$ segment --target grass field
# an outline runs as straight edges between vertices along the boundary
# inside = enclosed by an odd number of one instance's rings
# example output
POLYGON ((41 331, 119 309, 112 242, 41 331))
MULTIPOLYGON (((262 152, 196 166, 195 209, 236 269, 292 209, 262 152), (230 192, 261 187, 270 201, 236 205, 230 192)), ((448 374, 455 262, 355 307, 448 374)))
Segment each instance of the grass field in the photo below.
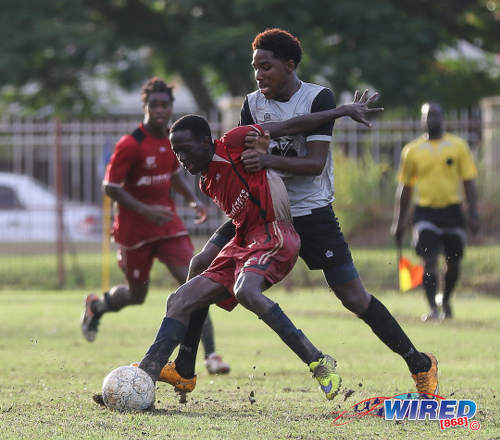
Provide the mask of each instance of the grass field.
MULTIPOLYGON (((0 249, 0 279, 4 287, 22 289, 30 289, 36 286, 42 290, 56 289, 57 284, 57 262, 54 254, 31 254, 29 249, 22 249, 23 254, 18 255, 19 249, 0 249)), ((500 245, 490 245, 488 246, 468 246, 462 268, 461 285, 466 289, 499 295, 500 277, 500 245)), ((396 252, 394 248, 371 249, 355 248, 351 250, 357 268, 369 289, 393 289, 397 287, 396 252)), ((70 289, 95 290, 101 286, 102 257, 100 251, 88 252, 66 255, 65 261, 66 271, 66 288, 70 289)), ((284 282, 287 289, 321 286, 325 285, 322 271, 309 271, 300 258, 291 274, 284 282)), ((155 263, 151 275, 151 282, 153 286, 172 289, 175 285, 162 264, 155 263)), ((108 260, 111 273, 111 284, 122 283, 124 278, 116 263, 114 250, 108 260)), ((405 249, 404 254, 409 257, 416 263, 418 260, 412 249, 405 249)), ((198 250, 205 242, 204 238, 196 237, 195 244, 198 250)))
POLYGON ((113 368, 141 358, 154 336, 164 312, 166 291, 153 290, 144 305, 105 316, 97 340, 90 345, 82 338, 78 324, 83 294, 74 292, 0 290, 0 439, 341 439, 415 439, 446 438, 499 439, 500 433, 500 380, 497 375, 499 366, 500 304, 497 299, 464 291, 455 301, 456 320, 439 324, 424 324, 418 318, 426 309, 422 294, 385 293, 378 296, 394 313, 419 348, 434 352, 439 359, 441 394, 446 397, 475 400, 478 406, 477 420, 482 424, 479 431, 456 427, 441 432, 437 422, 391 422, 369 416, 342 427, 332 426, 332 411, 348 409, 357 402, 373 397, 413 391, 413 383, 403 361, 380 343, 363 322, 351 315, 324 289, 295 290, 291 295, 278 287, 269 293, 318 346, 339 359, 339 371, 343 378, 343 393, 331 402, 325 400, 305 367, 262 322, 239 306, 232 314, 213 308, 218 349, 232 365, 229 376, 208 376, 200 359, 198 366, 198 386, 185 405, 179 404, 171 387, 165 384, 158 384, 156 409, 150 412, 122 414, 108 411, 93 403, 90 396, 100 389, 104 376, 113 368), (252 391, 257 402, 251 404, 248 397, 252 391))

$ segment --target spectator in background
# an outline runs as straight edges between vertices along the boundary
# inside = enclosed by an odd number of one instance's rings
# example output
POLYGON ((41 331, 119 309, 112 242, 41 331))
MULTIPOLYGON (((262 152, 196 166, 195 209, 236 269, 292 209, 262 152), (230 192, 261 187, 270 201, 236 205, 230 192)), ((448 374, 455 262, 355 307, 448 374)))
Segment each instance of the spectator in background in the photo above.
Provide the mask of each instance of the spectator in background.
MULTIPOLYGON (((114 286, 100 298, 94 294, 87 295, 81 322, 82 333, 89 342, 94 341, 102 314, 112 311, 116 312, 129 305, 142 304, 148 292, 150 271, 155 257, 167 266, 170 272, 180 285, 187 280, 189 264, 194 249, 186 228, 176 213, 175 205, 170 194, 170 187, 182 195, 197 214, 196 223, 206 221, 206 208, 196 197, 187 182, 170 145, 168 124, 172 113, 174 99, 171 87, 155 76, 143 86, 141 96, 144 113, 144 121, 132 134, 122 137, 116 146, 107 168, 103 183, 105 193, 118 205, 112 232, 114 239, 119 245, 118 264, 127 277, 128 285, 114 286)), ((215 352, 214 338, 210 317, 206 318, 202 339, 206 353, 206 364, 210 373, 228 373, 229 367, 215 352)))
POLYGON ((404 234, 407 214, 411 203, 414 187, 418 190, 413 222, 413 234, 416 253, 424 259, 424 273, 423 284, 430 309, 429 313, 421 318, 426 321, 452 317, 451 296, 459 276, 461 260, 464 252, 466 223, 473 234, 477 233, 479 226, 479 217, 477 207, 477 195, 475 181, 477 170, 470 150, 465 140, 444 131, 444 117, 442 107, 436 103, 427 103, 422 106, 422 121, 427 133, 406 145, 402 151, 399 178, 393 222, 391 231, 400 247, 404 234), (438 257, 441 252, 444 253, 446 264, 442 296, 437 296, 438 286, 438 257), (467 223, 462 208, 462 182, 467 202, 467 223), (441 304, 442 311, 438 310, 441 304))

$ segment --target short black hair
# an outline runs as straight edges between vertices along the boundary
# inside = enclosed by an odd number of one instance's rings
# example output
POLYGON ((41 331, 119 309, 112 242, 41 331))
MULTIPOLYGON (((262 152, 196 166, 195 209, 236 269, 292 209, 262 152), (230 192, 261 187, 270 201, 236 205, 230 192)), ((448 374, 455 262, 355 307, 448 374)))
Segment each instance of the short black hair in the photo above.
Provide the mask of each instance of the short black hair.
POLYGON ((183 130, 189 130, 192 134, 192 135, 198 139, 202 139, 208 136, 211 140, 212 136, 210 127, 207 121, 204 117, 198 115, 190 114, 182 117, 175 121, 170 128, 170 133, 183 130))
POLYGON ((174 100, 173 91, 173 87, 169 86, 161 79, 157 77, 153 77, 146 82, 143 86, 141 90, 141 100, 144 107, 145 107, 151 93, 165 93, 169 95, 171 102, 175 101, 174 100))
POLYGON ((255 50, 259 49, 272 51, 275 57, 284 61, 293 60, 296 67, 300 63, 302 56, 302 47, 299 39, 287 31, 277 28, 270 28, 272 29, 267 29, 256 36, 252 44, 252 49, 255 50))

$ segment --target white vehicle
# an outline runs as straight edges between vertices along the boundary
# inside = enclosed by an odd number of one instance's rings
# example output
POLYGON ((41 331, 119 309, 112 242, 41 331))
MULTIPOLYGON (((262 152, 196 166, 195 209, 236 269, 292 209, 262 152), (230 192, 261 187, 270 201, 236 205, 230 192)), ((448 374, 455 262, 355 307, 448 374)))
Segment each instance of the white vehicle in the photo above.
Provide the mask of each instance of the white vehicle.
MULTIPOLYGON (((57 236, 56 227, 56 195, 47 188, 29 176, 19 174, 0 172, 0 242, 54 242, 57 236)), ((101 209, 93 205, 63 200, 64 222, 64 241, 101 241, 102 219, 101 209)))

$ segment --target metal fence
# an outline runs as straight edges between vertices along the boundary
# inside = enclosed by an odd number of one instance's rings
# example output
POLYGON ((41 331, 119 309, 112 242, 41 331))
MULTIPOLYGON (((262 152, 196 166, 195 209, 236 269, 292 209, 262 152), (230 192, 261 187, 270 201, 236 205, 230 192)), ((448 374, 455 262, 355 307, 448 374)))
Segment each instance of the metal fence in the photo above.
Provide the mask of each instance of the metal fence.
MULTIPOLYGON (((59 137, 62 148, 61 167, 62 188, 65 200, 90 204, 100 207, 102 202, 102 191, 101 184, 106 164, 118 139, 125 134, 132 132, 137 125, 137 118, 63 122, 58 125, 54 120, 37 120, 23 119, 10 116, 0 119, 0 171, 30 176, 49 188, 52 193, 56 191, 56 152, 55 148, 57 131, 59 126, 59 137)), ((397 168, 402 147, 421 133, 420 120, 408 120, 377 121, 371 130, 346 118, 336 121, 334 133, 334 148, 336 152, 341 151, 354 159, 368 153, 377 161, 385 161, 397 168)), ((449 115, 446 128, 467 140, 476 155, 480 152, 482 127, 479 111, 470 111, 449 115)), ((200 233, 205 234, 213 231, 223 220, 223 215, 214 204, 205 198, 209 207, 209 217, 206 223, 198 226, 193 223, 193 211, 186 207, 181 196, 174 194, 179 213, 192 233, 200 233)), ((211 124, 215 135, 221 135, 221 124, 211 124)), ((196 190, 201 198, 205 197, 196 186, 196 190)), ((194 176, 186 175, 192 180, 195 187, 194 176)))
MULTIPOLYGON (((56 139, 58 135, 62 148, 62 187, 65 201, 77 202, 98 207, 102 205, 102 181, 107 163, 112 153, 115 144, 124 134, 131 133, 137 126, 137 118, 91 121, 75 121, 59 123, 53 120, 32 120, 9 117, 0 120, 0 172, 5 172, 30 176, 55 195, 57 184, 56 139)), ((206 201, 209 209, 209 217, 206 223, 199 225, 193 224, 194 212, 184 205, 182 196, 174 193, 174 198, 178 207, 178 212, 193 233, 207 233, 213 231, 221 222, 224 216, 198 189, 194 177, 186 173, 186 177, 191 180, 200 198, 206 201)), ((214 127, 216 134, 219 127, 214 127)), ((37 208, 43 209, 43 205, 37 208)))

